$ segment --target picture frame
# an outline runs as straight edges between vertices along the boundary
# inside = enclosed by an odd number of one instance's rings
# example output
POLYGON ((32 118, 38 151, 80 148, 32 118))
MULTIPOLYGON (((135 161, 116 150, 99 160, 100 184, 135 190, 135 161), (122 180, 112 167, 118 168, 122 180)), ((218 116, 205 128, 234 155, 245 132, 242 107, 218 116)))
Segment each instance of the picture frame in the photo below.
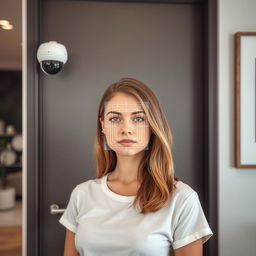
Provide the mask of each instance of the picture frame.
POLYGON ((235 35, 235 168, 256 168, 256 32, 237 32, 235 35))

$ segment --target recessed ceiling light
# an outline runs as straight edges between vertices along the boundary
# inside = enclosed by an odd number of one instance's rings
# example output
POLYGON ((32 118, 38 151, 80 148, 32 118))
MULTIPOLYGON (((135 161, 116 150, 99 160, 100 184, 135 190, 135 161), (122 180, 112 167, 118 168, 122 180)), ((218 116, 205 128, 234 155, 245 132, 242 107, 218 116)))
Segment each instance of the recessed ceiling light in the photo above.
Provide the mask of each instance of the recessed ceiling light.
POLYGON ((12 30, 13 29, 13 25, 9 24, 5 25, 2 25, 2 28, 6 30, 12 30))
POLYGON ((0 25, 5 26, 5 25, 9 25, 9 21, 7 20, 0 20, 0 25))

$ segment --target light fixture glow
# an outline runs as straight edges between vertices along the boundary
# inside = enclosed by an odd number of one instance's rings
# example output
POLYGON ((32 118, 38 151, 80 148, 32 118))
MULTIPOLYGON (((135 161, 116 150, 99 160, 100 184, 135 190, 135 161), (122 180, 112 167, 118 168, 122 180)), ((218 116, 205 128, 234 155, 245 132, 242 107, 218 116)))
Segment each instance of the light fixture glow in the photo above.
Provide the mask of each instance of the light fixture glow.
POLYGON ((8 20, 0 20, 0 25, 5 26, 10 24, 8 20))
POLYGON ((7 25, 2 25, 2 28, 6 30, 12 30, 13 29, 13 25, 9 24, 7 25))

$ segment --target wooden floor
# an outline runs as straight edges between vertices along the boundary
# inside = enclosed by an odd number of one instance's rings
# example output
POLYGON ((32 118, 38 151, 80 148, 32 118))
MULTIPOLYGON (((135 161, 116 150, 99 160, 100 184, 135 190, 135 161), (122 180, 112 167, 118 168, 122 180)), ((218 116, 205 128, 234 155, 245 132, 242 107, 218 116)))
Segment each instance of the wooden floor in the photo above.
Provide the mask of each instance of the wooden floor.
POLYGON ((3 256, 21 256, 22 254, 22 226, 0 226, 0 255, 3 256))

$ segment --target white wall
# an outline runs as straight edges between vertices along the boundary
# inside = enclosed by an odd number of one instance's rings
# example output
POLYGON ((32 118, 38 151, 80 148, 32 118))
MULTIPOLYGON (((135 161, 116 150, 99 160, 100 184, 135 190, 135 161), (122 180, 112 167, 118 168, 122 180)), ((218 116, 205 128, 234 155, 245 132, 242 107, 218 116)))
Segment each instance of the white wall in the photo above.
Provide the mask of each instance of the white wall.
POLYGON ((219 126, 218 130, 219 134, 219 150, 218 148, 219 160, 218 166, 219 172, 219 256, 256 256, 256 169, 238 169, 234 168, 234 76, 234 33, 240 31, 252 31, 256 32, 256 0, 218 0, 218 54, 218 96, 219 100, 218 104, 219 126))

